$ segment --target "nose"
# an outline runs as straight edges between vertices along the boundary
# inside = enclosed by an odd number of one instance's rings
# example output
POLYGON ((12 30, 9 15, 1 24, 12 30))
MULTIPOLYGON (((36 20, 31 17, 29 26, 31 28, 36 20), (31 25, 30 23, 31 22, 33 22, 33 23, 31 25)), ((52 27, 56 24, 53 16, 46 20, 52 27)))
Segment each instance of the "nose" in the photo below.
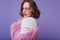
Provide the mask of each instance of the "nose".
POLYGON ((26 10, 24 8, 23 13, 26 13, 26 10))

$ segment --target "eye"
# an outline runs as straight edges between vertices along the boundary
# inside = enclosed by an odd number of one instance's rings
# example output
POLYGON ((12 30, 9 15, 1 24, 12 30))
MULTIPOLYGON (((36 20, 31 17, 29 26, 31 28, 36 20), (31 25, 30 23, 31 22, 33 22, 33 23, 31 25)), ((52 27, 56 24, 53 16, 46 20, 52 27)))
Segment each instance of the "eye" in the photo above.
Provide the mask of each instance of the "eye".
POLYGON ((24 9, 28 10, 31 9, 27 7, 24 9))
POLYGON ((29 8, 31 7, 26 7, 21 9, 25 10, 23 9, 28 10, 31 9, 29 8))

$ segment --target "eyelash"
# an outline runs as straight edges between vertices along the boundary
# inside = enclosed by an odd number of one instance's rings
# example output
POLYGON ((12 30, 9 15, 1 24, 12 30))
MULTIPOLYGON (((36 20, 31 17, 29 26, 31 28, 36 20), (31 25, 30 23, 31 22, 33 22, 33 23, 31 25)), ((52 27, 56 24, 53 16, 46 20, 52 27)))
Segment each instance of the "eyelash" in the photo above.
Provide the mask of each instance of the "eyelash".
POLYGON ((28 7, 22 9, 28 10, 31 8, 26 8, 28 7))

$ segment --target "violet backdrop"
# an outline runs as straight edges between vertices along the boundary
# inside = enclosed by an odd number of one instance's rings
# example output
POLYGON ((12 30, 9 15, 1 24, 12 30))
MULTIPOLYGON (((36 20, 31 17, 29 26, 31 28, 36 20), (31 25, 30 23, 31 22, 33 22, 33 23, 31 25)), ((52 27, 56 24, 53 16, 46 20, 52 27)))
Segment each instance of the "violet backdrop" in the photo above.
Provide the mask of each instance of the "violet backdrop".
MULTIPOLYGON (((41 15, 39 19, 38 18, 39 27, 40 25, 39 32, 39 36, 38 34, 39 40, 60 40, 60 0, 34 0, 36 3, 38 7, 41 12, 41 15)), ((20 17, 19 14, 21 3, 23 0, 0 0, 0 40, 11 40, 10 31, 10 25, 14 22, 16 22, 19 18, 20 17)))

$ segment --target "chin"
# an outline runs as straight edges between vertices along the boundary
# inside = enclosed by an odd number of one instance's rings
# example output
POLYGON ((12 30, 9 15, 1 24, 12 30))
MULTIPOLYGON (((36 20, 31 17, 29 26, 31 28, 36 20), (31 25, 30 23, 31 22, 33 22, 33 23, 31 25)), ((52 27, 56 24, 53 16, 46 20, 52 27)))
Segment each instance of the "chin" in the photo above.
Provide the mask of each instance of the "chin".
POLYGON ((28 16, 23 16, 26 17, 30 17, 28 16))
POLYGON ((29 16, 25 16, 23 17, 27 17, 29 16))

